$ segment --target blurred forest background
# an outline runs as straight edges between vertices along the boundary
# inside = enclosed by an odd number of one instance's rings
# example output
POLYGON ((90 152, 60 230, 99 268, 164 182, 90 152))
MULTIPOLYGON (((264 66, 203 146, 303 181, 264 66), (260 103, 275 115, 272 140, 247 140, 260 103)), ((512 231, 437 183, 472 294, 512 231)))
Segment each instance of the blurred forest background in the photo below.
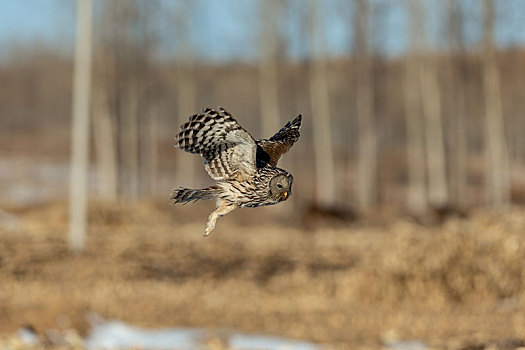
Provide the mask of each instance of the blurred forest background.
MULTIPOLYGON (((326 348, 412 348, 395 342, 418 339, 435 349, 513 349, 525 345, 525 0, 57 0, 0 0, 0 344, 23 327, 36 333, 43 344, 67 344, 73 329, 81 344, 93 326, 85 316, 92 313, 146 327, 190 327, 269 334, 328 344, 326 348), (174 149, 173 139, 180 125, 202 108, 218 106, 228 109, 255 138, 269 137, 288 121, 303 114, 302 137, 278 165, 294 175, 293 197, 278 206, 239 210, 222 219, 211 237, 201 238, 212 202, 169 207, 169 194, 175 186, 198 187, 212 184, 199 157, 174 149), (84 248, 81 255, 69 249, 84 248)), ((227 331, 209 338, 223 343, 227 331)))
MULTIPOLYGON (((519 1, 411 0, 302 1, 298 0, 208 2, 213 5, 203 12, 206 1, 94 1, 91 112, 91 198, 129 201, 151 196, 166 197, 174 185, 201 186, 209 183, 198 158, 173 149, 172 140, 181 123, 205 106, 225 106, 254 137, 268 137, 299 113, 305 116, 302 139, 282 161, 296 176, 295 204, 312 203, 325 208, 337 207, 362 212, 377 208, 395 208, 397 212, 424 215, 429 209, 491 207, 525 203, 524 85, 525 67, 524 34, 525 4, 519 1)), ((56 39, 39 40, 38 33, 30 40, 4 39, 0 66, 1 161, 21 156, 31 158, 31 166, 52 158, 56 165, 68 155, 71 115, 75 7, 73 1, 50 1, 57 9, 50 19, 58 22, 56 39)), ((65 178, 49 176, 27 192, 38 176, 31 170, 23 190, 2 179, 2 201, 40 200, 39 195, 65 195, 59 190, 53 194, 52 187, 63 187, 65 178)), ((18 168, 5 163, 4 172, 18 168)), ((34 10, 45 5, 35 0, 34 10)), ((12 180, 21 181, 21 171, 12 180)), ((48 171, 61 172, 53 166, 48 171)))

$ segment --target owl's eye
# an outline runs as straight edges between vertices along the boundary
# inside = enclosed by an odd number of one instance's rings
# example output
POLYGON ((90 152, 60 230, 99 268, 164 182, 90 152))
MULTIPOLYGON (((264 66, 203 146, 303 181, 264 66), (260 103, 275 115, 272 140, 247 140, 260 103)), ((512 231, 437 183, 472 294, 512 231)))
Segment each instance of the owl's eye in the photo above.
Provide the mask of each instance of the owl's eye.
POLYGON ((284 187, 280 184, 277 184, 277 186, 280 190, 281 189, 284 187))

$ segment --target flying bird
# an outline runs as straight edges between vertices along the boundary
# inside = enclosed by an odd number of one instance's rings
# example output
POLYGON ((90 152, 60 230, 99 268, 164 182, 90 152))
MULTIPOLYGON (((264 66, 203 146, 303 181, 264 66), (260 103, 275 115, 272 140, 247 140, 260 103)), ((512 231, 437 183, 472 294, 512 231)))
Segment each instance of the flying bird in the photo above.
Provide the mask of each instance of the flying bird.
POLYGON ((201 189, 178 188, 173 191, 171 197, 174 203, 185 203, 201 200, 216 200, 216 210, 210 214, 204 236, 208 236, 214 229, 218 218, 227 214, 237 208, 248 207, 256 207, 276 204, 288 199, 291 194, 293 180, 293 176, 286 171, 277 167, 277 163, 281 156, 288 151, 300 136, 301 115, 297 116, 293 121, 289 122, 274 135, 268 139, 255 140, 225 109, 219 107, 217 111, 206 107, 201 113, 191 116, 188 122, 182 125, 178 134, 175 138, 175 146, 187 152, 199 154, 203 157, 205 170, 217 183, 212 186, 201 189))

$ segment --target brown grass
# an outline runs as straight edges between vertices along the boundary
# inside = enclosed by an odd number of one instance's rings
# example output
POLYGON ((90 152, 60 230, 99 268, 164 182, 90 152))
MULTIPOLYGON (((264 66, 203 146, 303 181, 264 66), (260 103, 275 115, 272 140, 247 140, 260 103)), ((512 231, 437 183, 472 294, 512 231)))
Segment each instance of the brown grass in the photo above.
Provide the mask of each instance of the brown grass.
POLYGON ((379 226, 347 226, 304 231, 291 224, 284 223, 269 210, 243 209, 221 219, 215 232, 208 238, 201 237, 209 206, 168 207, 166 203, 146 203, 116 206, 93 204, 90 211, 90 229, 86 252, 76 255, 68 252, 66 244, 67 226, 67 211, 64 203, 50 203, 39 207, 10 210, 21 218, 23 224, 21 232, 0 231, 0 334, 8 335, 21 326, 30 325, 42 334, 48 328, 66 327, 56 320, 69 320, 67 325, 85 334, 87 329, 86 314, 93 311, 107 318, 115 318, 146 327, 188 326, 237 329, 241 331, 279 335, 325 343, 369 347, 378 346, 387 339, 418 339, 437 347, 460 348, 464 346, 521 337, 525 334, 525 209, 512 209, 502 212, 476 212, 468 219, 448 219, 442 227, 426 228, 404 219, 379 226))

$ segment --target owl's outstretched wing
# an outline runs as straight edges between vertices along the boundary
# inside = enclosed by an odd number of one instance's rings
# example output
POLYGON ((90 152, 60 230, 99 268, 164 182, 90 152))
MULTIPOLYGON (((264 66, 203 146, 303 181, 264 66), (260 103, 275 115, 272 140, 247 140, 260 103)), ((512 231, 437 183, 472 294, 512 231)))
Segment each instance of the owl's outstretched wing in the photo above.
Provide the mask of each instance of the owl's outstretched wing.
POLYGON ((269 139, 257 140, 257 154, 256 152, 257 167, 262 167, 268 164, 275 167, 281 156, 289 150, 298 139, 300 135, 300 131, 302 116, 298 115, 293 121, 289 122, 274 135, 269 139))
POLYGON ((256 171, 256 143, 252 136, 244 129, 238 123, 227 111, 220 107, 218 111, 209 108, 202 109, 202 113, 191 116, 188 122, 182 125, 179 133, 175 138, 175 146, 185 151, 201 155, 204 159, 205 169, 214 180, 241 179, 246 179, 253 176, 256 171))

